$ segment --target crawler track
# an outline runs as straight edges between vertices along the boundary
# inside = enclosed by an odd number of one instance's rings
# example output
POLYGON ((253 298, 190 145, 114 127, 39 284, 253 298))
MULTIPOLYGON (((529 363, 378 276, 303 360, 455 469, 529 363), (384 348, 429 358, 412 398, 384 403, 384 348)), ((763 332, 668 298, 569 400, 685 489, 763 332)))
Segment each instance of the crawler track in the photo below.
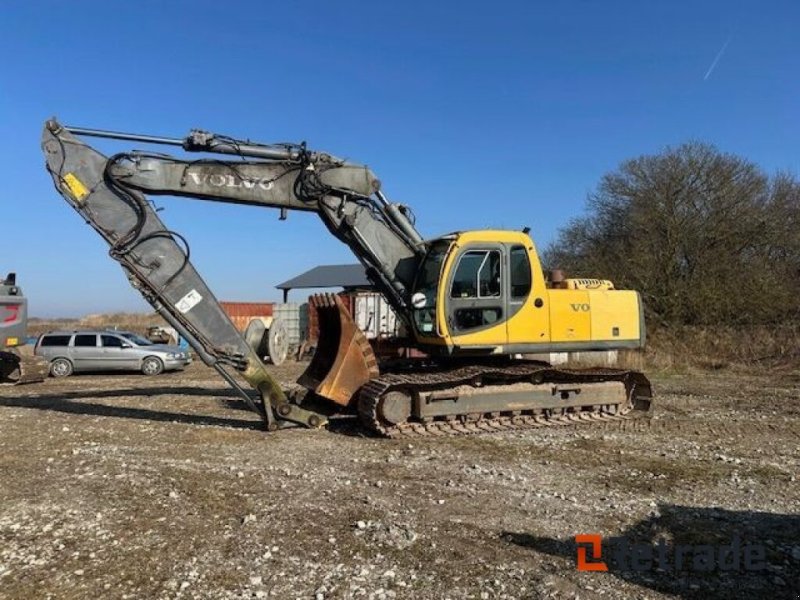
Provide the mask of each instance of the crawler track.
POLYGON ((640 372, 614 369, 595 368, 589 369, 558 369, 541 363, 521 362, 500 366, 473 365, 452 369, 388 373, 367 383, 359 393, 359 416, 364 425, 378 434, 391 438, 433 435, 457 435, 624 420, 645 416, 650 412, 652 395, 649 380, 640 372), (625 402, 612 406, 602 403, 594 403, 590 391, 586 396, 586 403, 579 406, 564 407, 559 405, 558 396, 554 396, 552 405, 532 410, 472 413, 422 420, 409 419, 405 422, 394 424, 388 422, 380 415, 380 402, 389 392, 402 391, 410 396, 430 391, 444 391, 462 386, 469 386, 476 390, 485 385, 509 385, 532 382, 539 384, 586 385, 595 383, 618 382, 624 384, 625 402))
POLYGON ((18 385, 41 382, 47 377, 49 368, 48 363, 40 358, 35 356, 21 356, 15 352, 7 351, 0 351, 0 386, 7 385, 18 385))

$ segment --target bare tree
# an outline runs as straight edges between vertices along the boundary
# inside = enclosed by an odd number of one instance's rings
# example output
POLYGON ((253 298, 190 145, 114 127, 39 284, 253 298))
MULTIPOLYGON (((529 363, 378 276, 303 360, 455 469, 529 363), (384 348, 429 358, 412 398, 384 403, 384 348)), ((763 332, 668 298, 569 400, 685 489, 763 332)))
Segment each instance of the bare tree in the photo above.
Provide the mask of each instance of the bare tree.
POLYGON ((770 178, 754 164, 742 158, 719 152, 715 147, 700 143, 688 143, 653 156, 644 156, 624 162, 616 171, 606 174, 588 198, 586 215, 569 223, 545 253, 545 262, 551 267, 560 267, 577 276, 600 276, 613 279, 621 286, 637 289, 643 294, 649 317, 661 323, 707 324, 720 323, 766 323, 800 315, 800 185, 791 175, 783 173, 770 178))

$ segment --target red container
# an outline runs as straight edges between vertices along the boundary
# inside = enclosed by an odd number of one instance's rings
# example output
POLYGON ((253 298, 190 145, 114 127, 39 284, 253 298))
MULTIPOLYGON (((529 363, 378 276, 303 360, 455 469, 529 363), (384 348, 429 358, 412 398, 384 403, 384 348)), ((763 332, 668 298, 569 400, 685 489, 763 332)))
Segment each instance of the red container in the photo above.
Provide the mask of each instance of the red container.
POLYGON ((244 331, 252 319, 256 318, 273 316, 273 303, 243 302, 234 302, 222 301, 220 304, 224 311, 229 317, 235 326, 240 331, 244 331))

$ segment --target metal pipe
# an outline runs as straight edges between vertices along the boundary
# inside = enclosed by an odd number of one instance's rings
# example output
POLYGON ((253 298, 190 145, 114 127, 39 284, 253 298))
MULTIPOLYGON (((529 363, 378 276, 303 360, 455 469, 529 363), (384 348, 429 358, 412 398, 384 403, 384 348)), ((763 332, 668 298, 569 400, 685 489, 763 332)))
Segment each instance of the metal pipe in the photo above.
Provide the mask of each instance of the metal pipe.
POLYGON ((127 133, 67 126, 62 126, 65 130, 76 135, 134 141, 183 147, 185 140, 181 138, 171 138, 127 133))
POLYGON ((409 220, 401 211, 398 204, 392 204, 380 190, 374 194, 382 205, 384 213, 394 226, 406 237, 408 242, 413 246, 420 246, 423 242, 422 237, 409 220))
POLYGON ((300 154, 296 151, 278 146, 269 146, 238 141, 198 131, 193 131, 185 138, 172 138, 84 128, 68 126, 62 126, 65 130, 76 135, 176 146, 180 147, 187 151, 216 153, 243 156, 273 160, 296 160, 300 154))
MULTIPOLYGON (((146 143, 177 146, 189 152, 203 152, 224 154, 280 161, 296 161, 301 154, 297 150, 279 145, 266 145, 237 140, 198 130, 193 130, 186 138, 175 138, 145 135, 69 126, 63 125, 63 129, 75 135, 142 142, 146 143)), ((338 158, 327 154, 333 162, 345 162, 338 158)), ((53 119, 51 129, 59 126, 53 119)), ((312 153, 312 160, 316 159, 316 153, 312 153)))
POLYGON ((266 399, 262 397, 264 404, 263 411, 258 408, 249 395, 224 368, 221 364, 217 363, 212 366, 239 395, 243 398, 250 409, 261 416, 264 420, 268 430, 274 430, 275 417, 273 416, 271 404, 266 399))
POLYGON ((423 239, 397 204, 389 204, 385 209, 387 213, 396 225, 411 242, 413 246, 418 246, 423 243, 423 239))
POLYGON ((299 153, 290 149, 278 146, 264 146, 260 145, 235 142, 230 142, 224 139, 213 137, 208 141, 206 145, 194 144, 191 136, 183 147, 189 151, 196 151, 225 154, 282 161, 295 160, 299 157, 299 153))
POLYGON ((251 410, 265 419, 268 426, 274 421, 272 414, 267 412, 271 410, 268 402, 264 401, 264 411, 260 410, 249 395, 222 366, 217 358, 207 352, 198 339, 173 315, 167 310, 161 302, 157 301, 152 304, 155 309, 190 345, 194 349, 205 364, 215 369, 242 398, 251 410))

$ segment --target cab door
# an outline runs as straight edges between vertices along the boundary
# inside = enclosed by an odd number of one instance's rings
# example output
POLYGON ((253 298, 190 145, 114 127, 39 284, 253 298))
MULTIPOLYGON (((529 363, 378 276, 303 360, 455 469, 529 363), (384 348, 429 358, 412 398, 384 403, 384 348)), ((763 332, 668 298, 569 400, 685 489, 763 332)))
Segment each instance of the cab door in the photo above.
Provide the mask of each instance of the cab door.
POLYGON ((505 324, 508 312, 508 297, 506 248, 501 244, 470 244, 460 249, 447 282, 445 314, 452 343, 457 346, 495 347, 507 344, 507 330, 505 324))
POLYGON ((535 344, 546 344, 551 341, 550 328, 549 297, 541 272, 540 263, 532 245, 514 244, 505 244, 508 260, 507 294, 508 298, 508 317, 506 321, 509 349, 513 352, 536 352, 535 344))

